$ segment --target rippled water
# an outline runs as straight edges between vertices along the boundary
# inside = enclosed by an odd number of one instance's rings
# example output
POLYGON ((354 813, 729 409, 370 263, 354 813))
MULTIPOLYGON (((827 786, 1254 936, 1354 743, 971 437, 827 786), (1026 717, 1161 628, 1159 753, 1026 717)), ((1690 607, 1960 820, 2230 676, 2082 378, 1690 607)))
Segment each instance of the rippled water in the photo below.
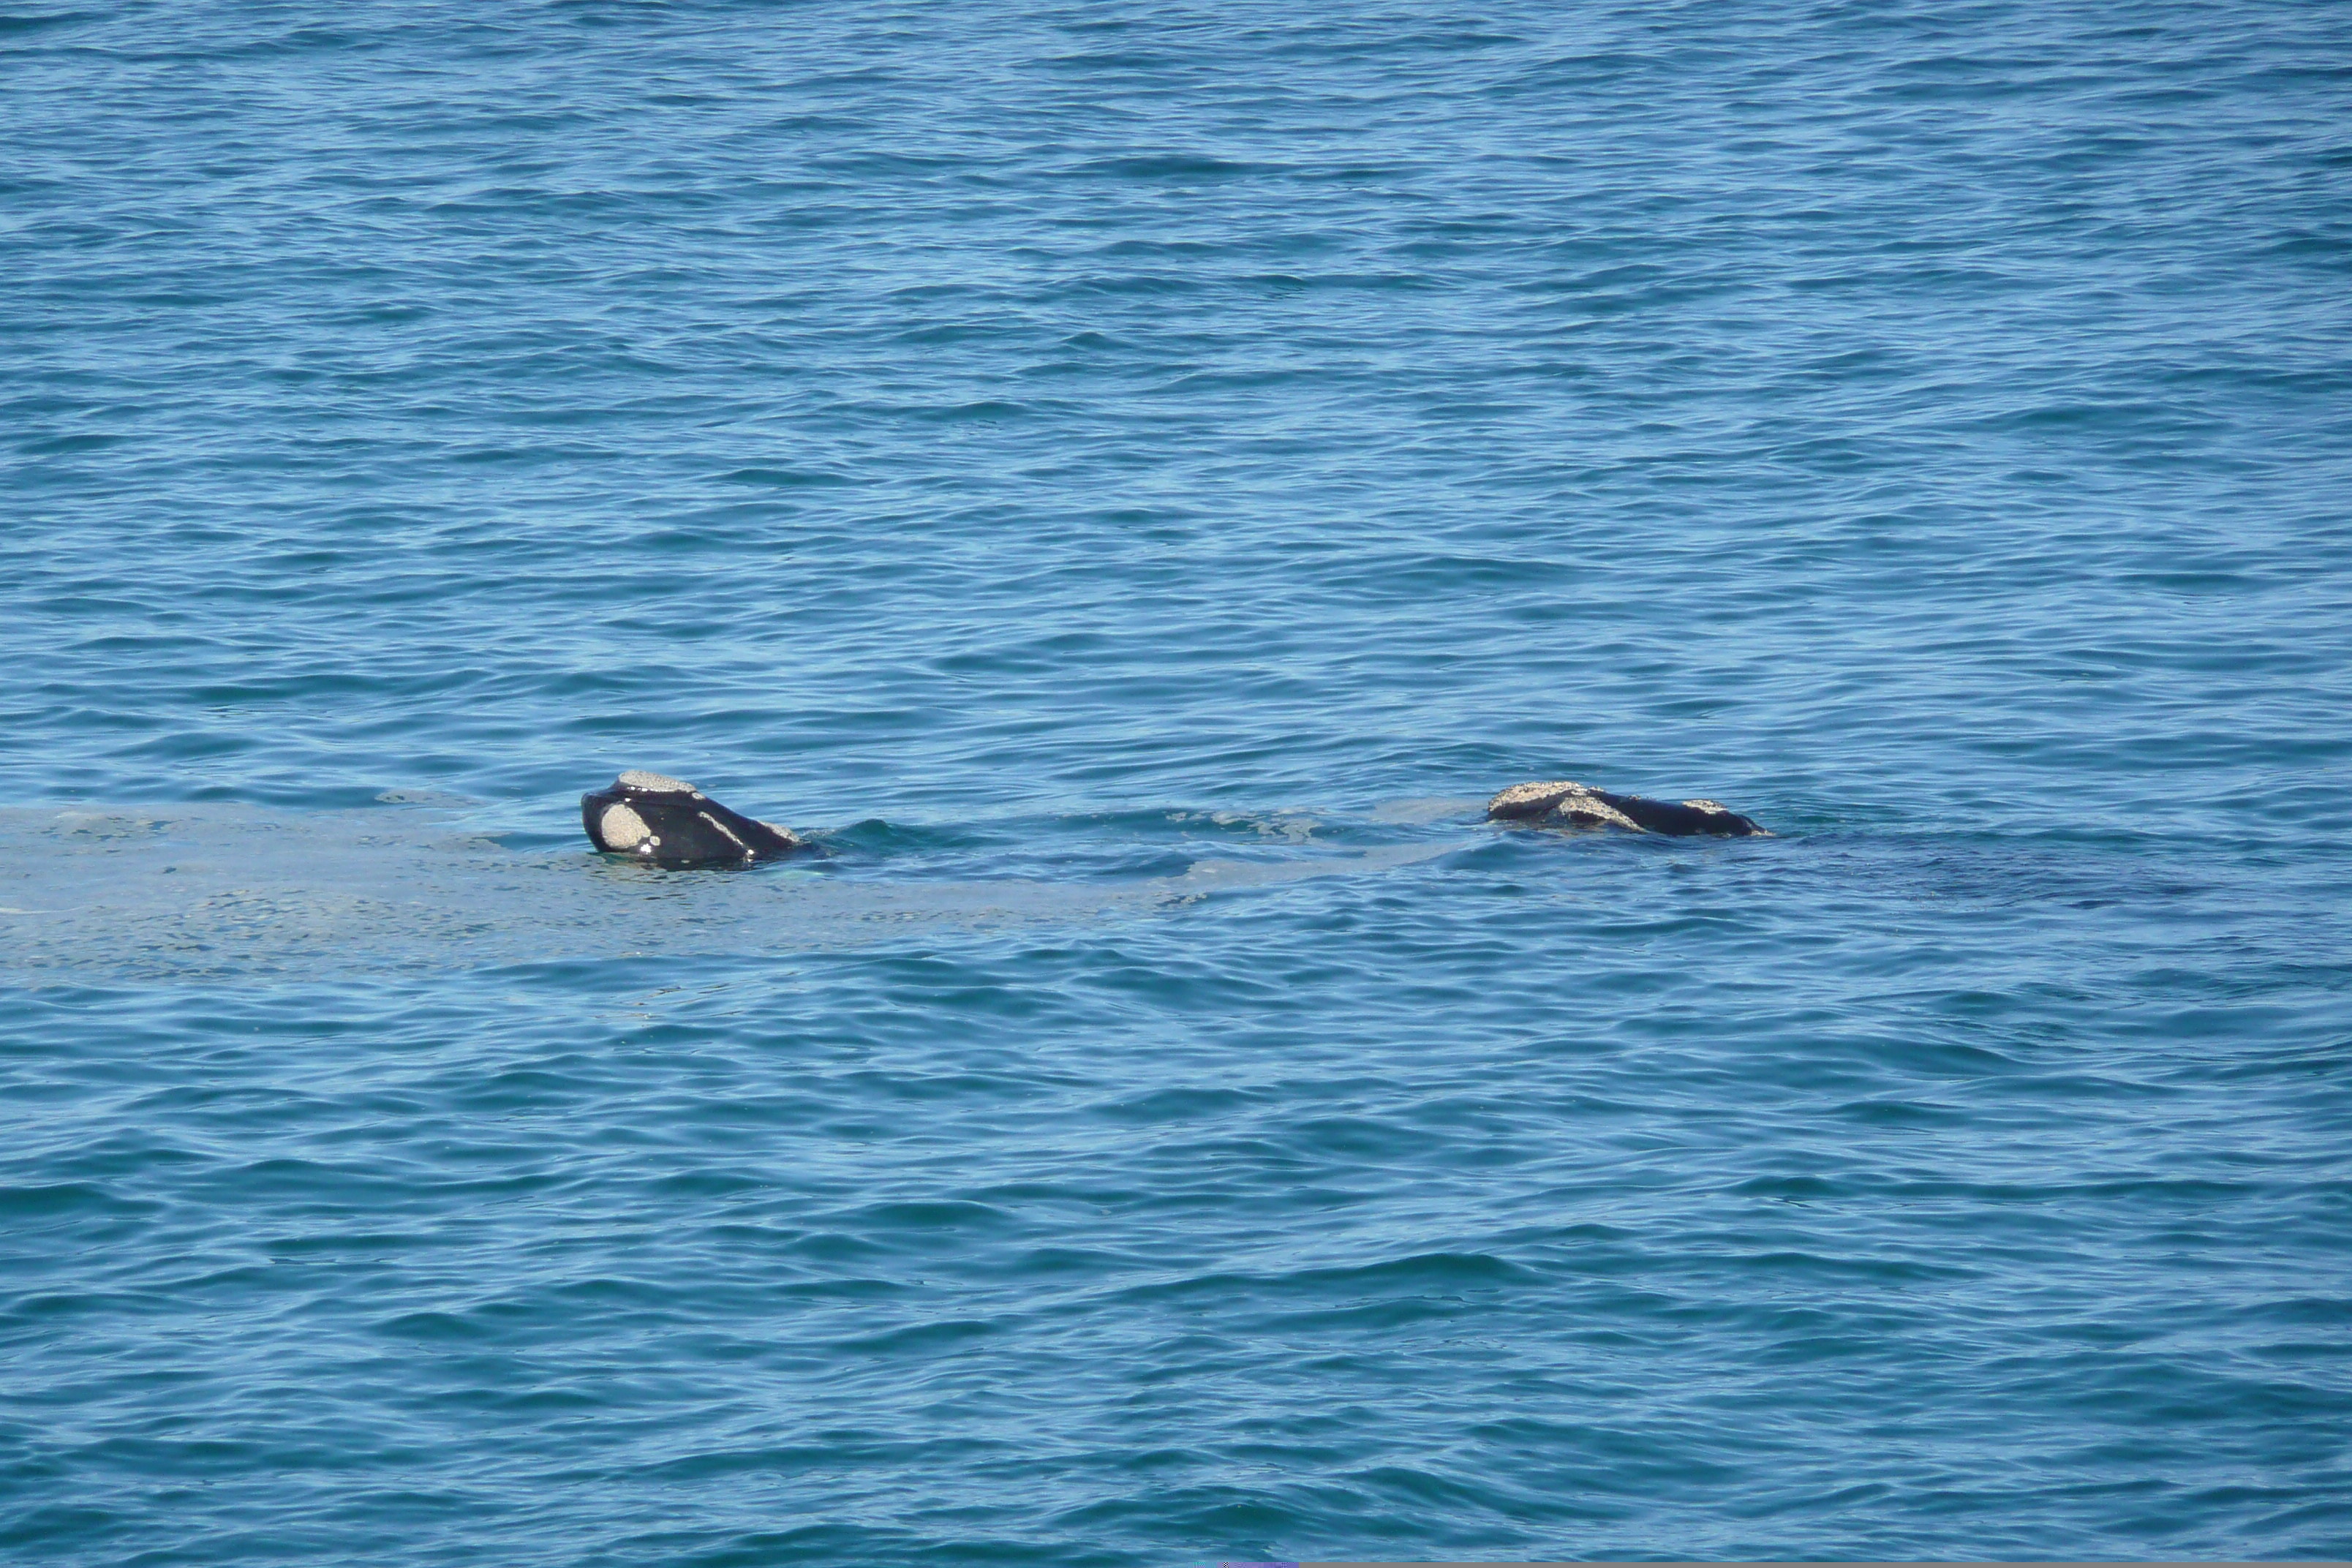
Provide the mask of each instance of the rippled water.
POLYGON ((0 1552, 33 1563, 1191 1563, 1216 1557, 2341 1557, 2352 1554, 2352 834, 2351 11, 2339 5, 90 5, 0 15, 0 1552), (654 873, 586 854, 575 799, 629 764, 671 771, 824 842, 825 859, 739 873, 654 873), (1492 789, 1550 776, 1732 803, 1780 836, 1733 843, 1559 837, 1482 824, 1492 789))

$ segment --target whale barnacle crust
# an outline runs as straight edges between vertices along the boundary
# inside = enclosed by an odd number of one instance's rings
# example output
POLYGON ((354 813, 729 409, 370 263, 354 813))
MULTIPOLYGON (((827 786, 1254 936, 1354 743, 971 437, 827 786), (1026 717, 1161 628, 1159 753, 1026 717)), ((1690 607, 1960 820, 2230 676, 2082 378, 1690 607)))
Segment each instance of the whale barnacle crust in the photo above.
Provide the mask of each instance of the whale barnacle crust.
POLYGON ((807 847, 805 842, 786 829, 751 818, 722 805, 682 779, 633 768, 620 773, 611 787, 582 796, 582 825, 595 848, 667 868, 737 865, 773 858, 807 847))

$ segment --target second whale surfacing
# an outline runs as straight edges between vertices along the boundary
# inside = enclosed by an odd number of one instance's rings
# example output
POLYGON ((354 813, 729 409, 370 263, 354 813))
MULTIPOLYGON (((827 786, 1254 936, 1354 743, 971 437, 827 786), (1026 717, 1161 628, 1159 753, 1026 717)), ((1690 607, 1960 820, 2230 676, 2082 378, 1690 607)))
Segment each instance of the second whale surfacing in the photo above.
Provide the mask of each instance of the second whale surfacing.
POLYGON ((1673 836, 1771 837, 1759 823, 1712 800, 1696 799, 1675 803, 1594 789, 1574 781, 1552 781, 1517 784, 1496 795, 1488 804, 1487 819, 1562 828, 1615 828, 1673 836))
POLYGON ((669 868, 746 864, 782 857, 811 847, 789 830, 746 816, 712 799, 688 782, 633 768, 620 773, 612 786, 582 796, 583 826, 597 849, 669 868))

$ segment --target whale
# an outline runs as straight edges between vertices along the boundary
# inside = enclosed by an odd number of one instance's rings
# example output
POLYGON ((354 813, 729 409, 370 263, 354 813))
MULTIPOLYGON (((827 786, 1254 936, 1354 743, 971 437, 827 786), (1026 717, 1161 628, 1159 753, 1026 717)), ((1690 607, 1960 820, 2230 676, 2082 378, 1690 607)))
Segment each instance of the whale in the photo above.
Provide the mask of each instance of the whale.
POLYGON ((1573 781, 1548 781, 1517 784, 1500 792, 1488 802, 1487 820, 1567 829, 1618 829, 1670 836, 1771 837, 1770 833, 1753 819, 1712 800, 1699 799, 1671 802, 1596 789, 1573 781))
POLYGON ((589 840, 599 851, 667 868, 741 865, 777 858, 813 847, 788 829, 751 818, 716 801, 690 783, 649 771, 632 769, 621 772, 611 787, 582 795, 582 821, 589 840))

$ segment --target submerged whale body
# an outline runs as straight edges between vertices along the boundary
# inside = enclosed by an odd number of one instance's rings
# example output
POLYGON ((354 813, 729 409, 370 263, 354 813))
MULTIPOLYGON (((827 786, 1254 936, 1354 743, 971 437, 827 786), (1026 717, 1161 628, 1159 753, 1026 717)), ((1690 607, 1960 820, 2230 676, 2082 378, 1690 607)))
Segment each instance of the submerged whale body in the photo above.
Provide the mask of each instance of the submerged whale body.
POLYGON ((1674 803, 1593 789, 1570 780, 1517 784, 1497 794, 1488 804, 1487 819, 1563 828, 1612 827, 1672 836, 1770 837, 1769 832, 1749 817, 1732 811, 1716 801, 1697 799, 1674 803))
POLYGON ((595 848, 667 868, 737 865, 782 857, 808 847, 789 830, 746 816, 709 798, 689 783, 634 768, 620 773, 612 787, 582 796, 583 825, 595 848))

